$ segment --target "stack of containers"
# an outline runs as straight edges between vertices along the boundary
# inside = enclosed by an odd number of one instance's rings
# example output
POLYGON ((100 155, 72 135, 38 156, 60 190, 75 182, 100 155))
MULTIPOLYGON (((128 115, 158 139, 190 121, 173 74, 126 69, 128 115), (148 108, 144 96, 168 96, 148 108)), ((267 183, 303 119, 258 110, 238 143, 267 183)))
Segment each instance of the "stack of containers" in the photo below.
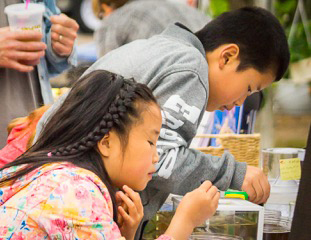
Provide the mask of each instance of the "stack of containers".
POLYGON ((264 173, 267 175, 271 186, 271 192, 270 196, 266 205, 265 204, 266 209, 272 209, 281 211, 283 217, 290 217, 291 215, 290 210, 293 209, 293 203, 296 201, 298 190, 301 172, 301 167, 303 163, 305 151, 304 149, 294 148, 270 148, 262 150, 262 158, 261 160, 264 173))

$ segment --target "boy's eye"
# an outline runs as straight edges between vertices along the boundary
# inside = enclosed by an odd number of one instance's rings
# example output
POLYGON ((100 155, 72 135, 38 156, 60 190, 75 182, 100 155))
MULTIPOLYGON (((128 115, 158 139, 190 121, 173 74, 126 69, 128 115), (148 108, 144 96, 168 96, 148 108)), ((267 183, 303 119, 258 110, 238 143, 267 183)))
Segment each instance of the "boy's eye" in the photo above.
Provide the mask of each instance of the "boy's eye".
POLYGON ((154 143, 152 141, 148 141, 151 146, 154 146, 154 143))

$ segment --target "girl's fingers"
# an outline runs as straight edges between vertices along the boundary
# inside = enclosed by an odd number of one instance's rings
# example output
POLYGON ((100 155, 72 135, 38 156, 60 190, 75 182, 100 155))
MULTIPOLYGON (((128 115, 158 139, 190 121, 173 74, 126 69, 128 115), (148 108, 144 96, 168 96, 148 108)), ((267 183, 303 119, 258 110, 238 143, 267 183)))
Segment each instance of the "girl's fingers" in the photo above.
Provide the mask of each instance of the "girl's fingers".
POLYGON ((207 192, 212 186, 212 183, 211 182, 207 180, 208 181, 204 181, 199 187, 199 189, 201 189, 207 192))
POLYGON ((125 220, 125 222, 129 222, 131 219, 131 218, 128 214, 123 208, 124 207, 119 206, 118 209, 119 214, 120 214, 123 219, 123 223, 125 220))
POLYGON ((121 205, 122 201, 122 199, 120 195, 120 191, 118 191, 118 193, 117 191, 115 195, 116 199, 116 202, 118 206, 121 205))
POLYGON ((214 199, 214 197, 218 192, 218 188, 214 186, 213 186, 208 190, 207 195, 208 197, 212 199, 213 197, 214 199))
POLYGON ((122 192, 121 191, 120 195, 123 201, 127 206, 129 210, 129 214, 132 216, 136 215, 137 214, 137 210, 135 205, 131 199, 122 192))
POLYGON ((131 199, 135 205, 137 210, 138 210, 139 214, 141 212, 143 212, 143 208, 140 196, 137 192, 133 191, 132 189, 125 185, 123 187, 124 190, 128 195, 131 199))
POLYGON ((212 200, 215 201, 213 200, 218 201, 219 201, 220 197, 220 193, 218 190, 217 193, 214 195, 212 200))
POLYGON ((125 211, 128 212, 128 208, 127 206, 123 201, 120 195, 121 195, 121 191, 118 191, 116 194, 116 202, 117 206, 122 206, 125 211))

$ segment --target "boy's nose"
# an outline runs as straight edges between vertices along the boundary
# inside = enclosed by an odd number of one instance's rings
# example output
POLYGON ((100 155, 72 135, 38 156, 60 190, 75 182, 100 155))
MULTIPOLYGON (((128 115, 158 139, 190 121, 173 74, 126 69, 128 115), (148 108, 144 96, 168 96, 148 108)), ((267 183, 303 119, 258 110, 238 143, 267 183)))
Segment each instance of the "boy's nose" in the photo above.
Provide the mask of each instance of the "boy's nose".
POLYGON ((157 149, 155 149, 155 152, 153 156, 153 164, 155 164, 159 161, 159 157, 157 149))

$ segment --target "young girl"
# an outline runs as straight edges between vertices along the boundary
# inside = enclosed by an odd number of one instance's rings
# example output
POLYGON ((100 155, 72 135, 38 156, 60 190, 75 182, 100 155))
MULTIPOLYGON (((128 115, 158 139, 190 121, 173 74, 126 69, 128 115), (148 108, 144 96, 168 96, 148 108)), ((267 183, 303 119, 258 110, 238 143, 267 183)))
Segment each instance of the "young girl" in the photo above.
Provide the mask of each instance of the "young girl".
MULTIPOLYGON (((4 166, 0 171, 0 238, 25 239, 133 239, 137 228, 143 216, 143 207, 138 193, 134 192, 143 190, 155 171, 155 165, 158 160, 156 145, 161 126, 161 112, 151 91, 144 85, 106 71, 94 71, 77 82, 60 108, 50 119, 36 144, 16 160, 4 166)), ((214 213, 218 204, 219 194, 216 188, 206 181, 197 189, 185 196, 177 210, 167 231, 160 239, 187 239, 195 226, 202 223, 214 213)))

